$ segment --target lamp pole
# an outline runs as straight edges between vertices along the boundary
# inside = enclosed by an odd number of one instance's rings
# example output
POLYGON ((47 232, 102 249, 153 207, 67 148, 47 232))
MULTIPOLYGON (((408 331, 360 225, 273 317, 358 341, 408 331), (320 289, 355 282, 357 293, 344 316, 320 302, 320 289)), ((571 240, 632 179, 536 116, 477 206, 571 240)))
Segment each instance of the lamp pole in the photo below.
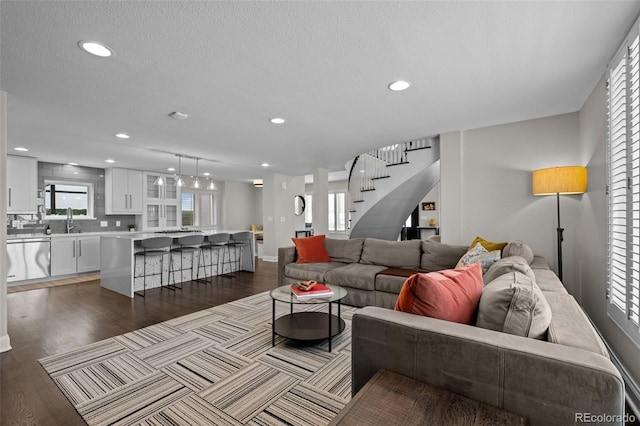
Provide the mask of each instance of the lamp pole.
POLYGON ((561 227, 560 216, 560 200, 559 193, 556 193, 557 201, 557 218, 558 222, 557 233, 557 242, 558 264, 558 275, 561 282, 562 282, 563 278, 562 252, 563 233, 564 229, 561 227))

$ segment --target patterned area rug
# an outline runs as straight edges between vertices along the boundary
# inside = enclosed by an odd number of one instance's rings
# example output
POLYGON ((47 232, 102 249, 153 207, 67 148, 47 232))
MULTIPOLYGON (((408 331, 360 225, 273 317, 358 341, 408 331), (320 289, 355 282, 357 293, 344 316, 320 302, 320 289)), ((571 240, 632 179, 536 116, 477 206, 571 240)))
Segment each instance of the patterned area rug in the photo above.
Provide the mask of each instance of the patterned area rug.
MULTIPOLYGON (((278 337, 273 348, 271 332, 272 300, 267 292, 201 311, 88 345, 66 353, 44 358, 38 361, 89 425, 327 425, 350 399, 351 381, 351 319, 355 308, 342 306, 341 315, 346 324, 345 330, 333 339, 332 352, 327 352, 327 340, 311 345, 303 345, 278 337)), ((327 304, 315 305, 296 305, 295 311, 327 311, 327 304)), ((289 312, 289 305, 277 302, 276 318, 289 312)))

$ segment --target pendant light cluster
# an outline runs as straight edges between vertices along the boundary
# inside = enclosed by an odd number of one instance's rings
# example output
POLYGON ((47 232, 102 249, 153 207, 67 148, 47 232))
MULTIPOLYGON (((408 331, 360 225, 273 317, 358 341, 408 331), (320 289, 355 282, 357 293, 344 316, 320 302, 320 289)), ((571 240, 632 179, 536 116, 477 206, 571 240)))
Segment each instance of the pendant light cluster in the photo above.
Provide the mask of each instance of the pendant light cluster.
MULTIPOLYGON (((176 185, 179 187, 184 187, 185 185, 181 170, 181 161, 183 157, 197 160, 196 161, 196 173, 193 177, 193 181, 192 188, 197 189, 201 188, 201 184, 199 176, 199 162, 200 158, 196 157, 192 157, 180 154, 175 154, 178 158, 179 163, 178 166, 178 173, 175 175, 176 179, 176 185)), ((163 179, 162 175, 159 175, 154 182, 154 185, 162 186, 167 182, 163 179)), ((206 187, 206 189, 213 190, 217 189, 215 184, 213 180, 209 178, 205 178, 210 182, 206 187)))

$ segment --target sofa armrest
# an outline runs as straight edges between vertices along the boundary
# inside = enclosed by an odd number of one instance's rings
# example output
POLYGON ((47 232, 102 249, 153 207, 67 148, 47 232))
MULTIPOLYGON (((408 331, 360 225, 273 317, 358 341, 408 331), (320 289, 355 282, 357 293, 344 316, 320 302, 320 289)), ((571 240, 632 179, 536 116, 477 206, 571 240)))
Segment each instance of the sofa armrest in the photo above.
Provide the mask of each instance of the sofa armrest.
POLYGON ((296 261, 296 250, 295 246, 289 246, 285 247, 278 247, 278 286, 284 285, 284 270, 286 265, 296 261))
POLYGON ((623 424, 624 406, 624 386, 621 376, 608 358, 588 351, 451 322, 375 307, 365 307, 354 314, 352 322, 352 391, 353 395, 380 369, 386 369, 503 409, 525 417, 531 425, 544 424, 572 424, 576 422, 576 414, 582 413, 621 416, 619 424, 623 424))

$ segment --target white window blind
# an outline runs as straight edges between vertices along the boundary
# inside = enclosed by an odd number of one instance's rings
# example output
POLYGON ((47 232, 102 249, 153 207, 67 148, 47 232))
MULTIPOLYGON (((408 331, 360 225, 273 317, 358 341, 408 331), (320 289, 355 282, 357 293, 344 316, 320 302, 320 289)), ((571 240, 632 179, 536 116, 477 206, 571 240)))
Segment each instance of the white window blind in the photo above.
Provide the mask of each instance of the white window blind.
POLYGON ((608 128, 607 149, 608 236, 608 289, 607 293, 609 314, 636 342, 640 343, 640 42, 637 29, 628 38, 626 43, 610 65, 607 84, 607 124, 608 128))

